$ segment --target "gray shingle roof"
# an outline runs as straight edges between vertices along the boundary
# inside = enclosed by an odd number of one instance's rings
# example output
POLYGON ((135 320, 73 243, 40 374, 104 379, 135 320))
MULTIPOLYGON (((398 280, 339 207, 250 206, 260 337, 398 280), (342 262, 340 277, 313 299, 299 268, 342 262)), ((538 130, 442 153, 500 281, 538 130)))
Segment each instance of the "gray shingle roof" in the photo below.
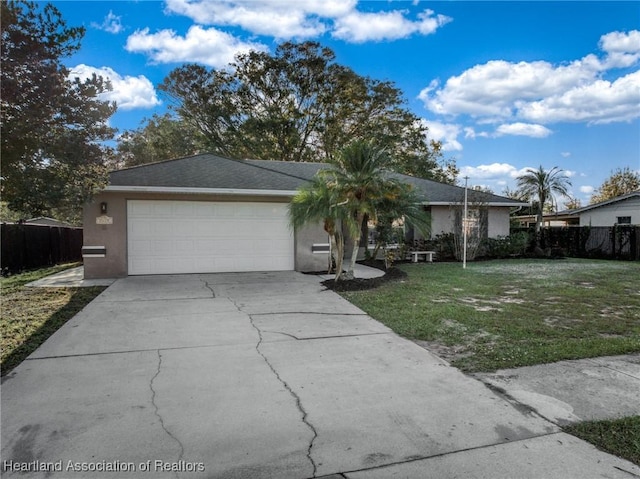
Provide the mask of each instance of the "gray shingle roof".
MULTIPOLYGON (((305 163, 259 160, 234 160, 210 154, 202 154, 193 156, 138 166, 110 172, 110 186, 119 187, 146 187, 232 189, 284 191, 292 191, 303 185, 321 169, 330 166, 324 163, 305 163)), ((391 176, 414 185, 416 189, 429 203, 442 204, 461 203, 464 199, 464 188, 441 183, 435 181, 391 173, 391 176)), ((469 190, 469 202, 520 206, 521 202, 501 196, 469 190)))
POLYGON ((229 159, 210 154, 203 154, 184 158, 153 163, 110 172, 109 184, 113 186, 130 186, 188 188, 210 188, 260 190, 292 191, 305 183, 306 179, 268 169, 262 168, 245 161, 229 159))

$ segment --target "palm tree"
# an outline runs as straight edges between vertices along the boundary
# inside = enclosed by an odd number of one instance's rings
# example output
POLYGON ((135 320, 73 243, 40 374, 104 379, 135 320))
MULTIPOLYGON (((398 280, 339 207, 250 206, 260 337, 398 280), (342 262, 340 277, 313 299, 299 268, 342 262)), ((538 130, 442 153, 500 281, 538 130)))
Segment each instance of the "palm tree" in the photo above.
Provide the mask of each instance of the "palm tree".
POLYGON ((536 198, 536 204, 537 219, 536 224, 536 237, 538 237, 543 221, 543 213, 546 205, 553 206, 555 201, 554 194, 559 194, 563 196, 569 197, 568 189, 571 185, 570 181, 563 170, 555 166, 547 172, 541 165, 538 170, 528 169, 527 172, 517 178, 517 183, 520 190, 530 198, 536 198))
POLYGON ((359 141, 349 145, 341 151, 331 168, 320 171, 310 184, 300 189, 290 204, 290 222, 296 228, 312 221, 323 221, 325 229, 330 236, 336 264, 336 281, 341 277, 344 248, 344 238, 340 231, 345 231, 350 237, 353 243, 353 250, 345 278, 352 278, 360 242, 361 231, 366 217, 376 221, 378 214, 386 210, 391 213, 397 214, 396 218, 403 217, 405 210, 412 222, 421 227, 428 223, 428 218, 409 186, 389 177, 384 168, 388 163, 389 159, 384 150, 378 149, 370 143, 359 141))
MULTIPOLYGON (((310 222, 323 222, 324 229, 329 236, 331 245, 331 253, 336 266, 336 274, 335 281, 339 280, 342 274, 344 251, 344 239, 342 233, 342 223, 351 221, 347 211, 343 206, 335 181, 331 180, 329 172, 322 169, 308 184, 300 188, 289 205, 289 213, 290 223, 293 228, 297 229, 310 222)), ((330 261, 328 270, 330 274, 332 269, 332 262, 330 261)))

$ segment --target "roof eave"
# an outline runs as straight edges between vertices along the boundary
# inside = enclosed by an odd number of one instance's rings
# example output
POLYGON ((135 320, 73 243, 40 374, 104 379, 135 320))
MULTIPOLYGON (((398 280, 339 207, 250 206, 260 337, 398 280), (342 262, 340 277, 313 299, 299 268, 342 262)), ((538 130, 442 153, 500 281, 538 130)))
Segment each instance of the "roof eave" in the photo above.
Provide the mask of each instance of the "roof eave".
MULTIPOLYGON (((519 207, 530 206, 530 203, 522 203, 500 202, 488 202, 480 204, 482 206, 505 207, 519 207)), ((426 201, 422 203, 430 206, 443 206, 462 205, 462 202, 455 202, 433 201, 426 201)), ((469 202, 468 201, 468 205, 473 207, 478 205, 477 203, 469 202)))

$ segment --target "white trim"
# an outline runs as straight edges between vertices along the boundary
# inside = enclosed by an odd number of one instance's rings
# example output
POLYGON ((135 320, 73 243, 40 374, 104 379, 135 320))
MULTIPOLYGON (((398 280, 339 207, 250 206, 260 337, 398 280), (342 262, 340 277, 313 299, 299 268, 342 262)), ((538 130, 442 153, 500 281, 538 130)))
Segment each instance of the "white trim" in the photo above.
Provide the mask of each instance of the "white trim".
POLYGON ((252 189, 205 188, 183 187, 165 187, 143 186, 127 186, 109 185, 102 191, 109 192, 126 192, 163 193, 207 194, 230 195, 236 196, 240 195, 257 196, 293 196, 298 192, 294 190, 274 190, 252 189))
MULTIPOLYGON (((212 194, 232 196, 238 196, 242 195, 251 196, 272 196, 291 197, 295 196, 298 192, 297 190, 279 190, 245 189, 213 188, 179 187, 134 186, 108 185, 103 191, 108 192, 173 193, 171 194, 212 194)), ((486 202, 482 204, 488 206, 505 207, 530 206, 529 203, 486 202)), ((427 206, 452 206, 460 203, 455 202, 434 201, 432 202, 427 201, 422 203, 427 206)))

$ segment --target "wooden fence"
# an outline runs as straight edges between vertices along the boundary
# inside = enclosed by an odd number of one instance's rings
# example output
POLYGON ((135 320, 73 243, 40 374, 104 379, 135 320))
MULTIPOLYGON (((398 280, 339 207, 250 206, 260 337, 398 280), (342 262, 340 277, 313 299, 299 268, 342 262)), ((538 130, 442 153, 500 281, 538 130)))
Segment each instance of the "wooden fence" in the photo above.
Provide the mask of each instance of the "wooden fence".
MULTIPOLYGON (((611 259, 640 261, 640 226, 617 225, 612 227, 571 226, 567 227, 546 227, 541 229, 540 236, 540 246, 544 249, 549 249, 557 251, 566 256, 575 257, 611 259)), ((519 229, 517 231, 529 231, 531 236, 531 249, 533 248, 535 237, 533 230, 519 229)))
POLYGON ((1 266, 3 274, 11 273, 68 262, 81 261, 82 257, 83 232, 82 228, 48 226, 21 224, 1 224, 1 266))

